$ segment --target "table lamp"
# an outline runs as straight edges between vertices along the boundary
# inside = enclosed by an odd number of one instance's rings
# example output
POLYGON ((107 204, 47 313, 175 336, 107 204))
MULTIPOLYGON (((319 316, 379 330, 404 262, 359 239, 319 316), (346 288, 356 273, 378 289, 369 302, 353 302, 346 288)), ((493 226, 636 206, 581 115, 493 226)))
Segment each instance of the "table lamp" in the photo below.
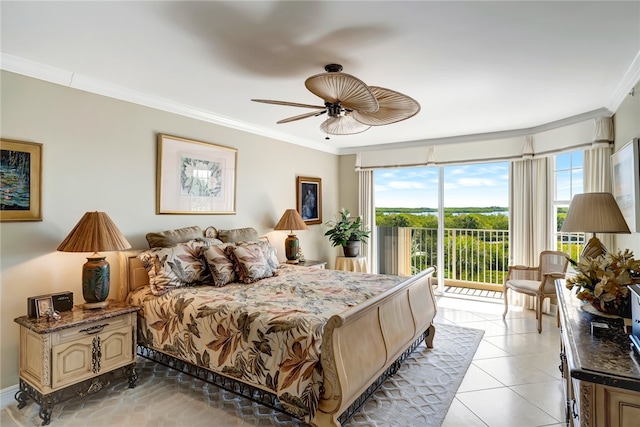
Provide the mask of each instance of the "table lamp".
POLYGON ((603 192, 597 193, 584 193, 575 195, 571 201, 567 215, 561 229, 562 232, 578 232, 593 233, 593 236, 584 247, 580 257, 596 258, 596 257, 607 253, 607 249, 595 235, 597 233, 631 233, 615 199, 611 193, 603 192))
POLYGON ((132 246, 129 243, 106 213, 102 212, 87 212, 58 247, 57 251, 68 252, 94 252, 91 256, 87 257, 87 262, 83 265, 82 282, 83 296, 86 302, 83 307, 87 309, 102 308, 108 306, 107 298, 109 294, 110 280, 110 267, 104 256, 97 252, 102 251, 116 251, 128 249, 132 246))
POLYGON ((287 263, 294 264, 298 263, 299 241, 295 234, 292 232, 295 230, 307 230, 307 226, 298 212, 294 209, 287 209, 279 220, 274 229, 277 230, 289 230, 290 232, 288 236, 285 240, 285 254, 287 259, 287 263))

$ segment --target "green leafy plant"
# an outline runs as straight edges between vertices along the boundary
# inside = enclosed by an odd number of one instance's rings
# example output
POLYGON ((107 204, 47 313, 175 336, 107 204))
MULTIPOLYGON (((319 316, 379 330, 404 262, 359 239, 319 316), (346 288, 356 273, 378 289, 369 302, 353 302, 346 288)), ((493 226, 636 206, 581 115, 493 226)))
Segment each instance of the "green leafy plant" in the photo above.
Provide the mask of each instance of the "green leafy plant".
POLYGON ((346 246, 348 241, 362 241, 366 243, 368 238, 370 235, 370 230, 363 226, 361 216, 351 217, 349 210, 343 208, 339 212, 337 219, 329 221, 325 224, 331 228, 323 235, 328 236, 333 246, 346 246))
POLYGON ((640 271, 640 260, 635 260, 632 251, 626 248, 624 252, 610 253, 593 258, 581 257, 578 263, 571 261, 577 273, 574 277, 567 277, 566 286, 570 289, 577 288, 576 298, 590 303, 596 308, 601 311, 614 314, 630 315, 629 285, 640 282, 638 275, 640 271))

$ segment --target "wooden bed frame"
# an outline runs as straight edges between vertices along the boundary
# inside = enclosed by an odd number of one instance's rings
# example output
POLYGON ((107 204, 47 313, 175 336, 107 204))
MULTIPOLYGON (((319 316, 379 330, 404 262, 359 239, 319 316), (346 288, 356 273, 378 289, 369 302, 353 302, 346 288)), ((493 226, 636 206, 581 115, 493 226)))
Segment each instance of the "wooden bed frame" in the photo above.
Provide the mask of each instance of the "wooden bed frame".
MULTIPOLYGON (((381 384, 379 377, 396 372, 400 362, 423 339, 428 347, 432 348, 435 331, 433 320, 436 314, 436 304, 430 280, 436 268, 432 267, 417 275, 409 278, 399 285, 340 314, 332 316, 325 327, 321 355, 324 377, 322 393, 318 408, 311 424, 318 427, 337 427, 341 425, 339 419, 346 421, 342 413, 351 412, 354 402, 358 408, 371 393, 381 384)), ((124 301, 131 290, 148 285, 148 274, 136 256, 140 251, 119 252, 120 270, 120 287, 117 293, 117 300, 124 301)))

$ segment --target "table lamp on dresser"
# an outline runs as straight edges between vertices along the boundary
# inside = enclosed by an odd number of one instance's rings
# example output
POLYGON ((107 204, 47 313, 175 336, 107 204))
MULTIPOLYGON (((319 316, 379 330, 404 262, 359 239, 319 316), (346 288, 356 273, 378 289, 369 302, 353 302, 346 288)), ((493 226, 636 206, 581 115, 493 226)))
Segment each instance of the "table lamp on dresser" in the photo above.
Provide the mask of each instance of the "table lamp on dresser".
POLYGON ((110 281, 110 267, 104 256, 97 252, 126 250, 132 247, 106 213, 102 212, 87 212, 58 247, 57 251, 68 252, 93 252, 91 256, 87 257, 87 262, 83 265, 82 280, 83 296, 86 302, 83 307, 87 309, 103 308, 108 306, 108 300, 110 281))
POLYGON ((615 199, 611 193, 603 192, 593 192, 589 193, 576 194, 571 201, 565 220, 561 228, 560 232, 577 232, 592 233, 592 237, 585 245, 580 257, 594 258, 607 253, 607 249, 603 243, 596 237, 596 233, 623 233, 630 234, 630 231, 617 203, 615 199))

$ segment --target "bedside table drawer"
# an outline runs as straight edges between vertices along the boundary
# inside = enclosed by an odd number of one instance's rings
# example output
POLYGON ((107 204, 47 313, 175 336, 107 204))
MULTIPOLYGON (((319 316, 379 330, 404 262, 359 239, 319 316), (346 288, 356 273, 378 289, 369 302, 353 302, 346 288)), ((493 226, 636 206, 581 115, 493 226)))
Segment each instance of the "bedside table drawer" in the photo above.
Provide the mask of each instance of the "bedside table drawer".
POLYGON ((130 314, 114 317, 94 322, 87 323, 70 328, 60 330, 53 333, 51 338, 53 345, 61 344, 66 342, 75 341, 84 337, 100 334, 119 329, 125 326, 132 327, 136 313, 130 313, 130 314))
POLYGON ((99 373, 111 370, 134 362, 133 333, 132 325, 125 325, 118 328, 105 327, 104 332, 88 335, 82 330, 76 332, 75 339, 70 339, 60 344, 52 346, 52 370, 51 387, 53 391, 94 376, 99 373))

